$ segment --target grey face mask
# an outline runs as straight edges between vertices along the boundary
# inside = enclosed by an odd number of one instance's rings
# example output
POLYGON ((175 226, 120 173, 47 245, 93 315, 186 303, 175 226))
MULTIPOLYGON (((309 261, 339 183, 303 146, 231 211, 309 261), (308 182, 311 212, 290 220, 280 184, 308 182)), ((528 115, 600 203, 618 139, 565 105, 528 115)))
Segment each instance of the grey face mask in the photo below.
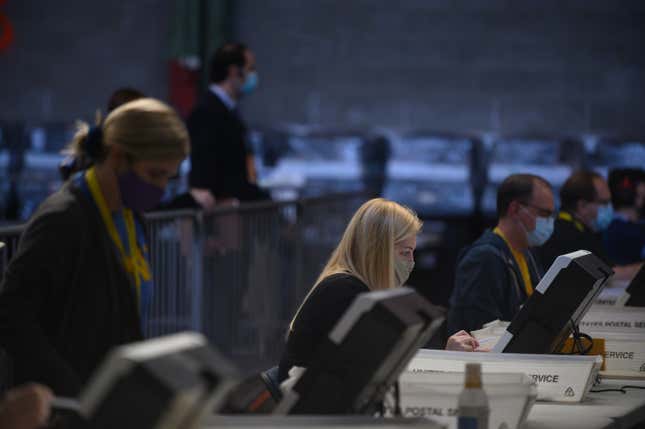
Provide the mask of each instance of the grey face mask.
POLYGON ((416 262, 395 257, 394 265, 396 286, 399 287, 403 285, 408 279, 411 273, 414 268, 415 263, 416 262))

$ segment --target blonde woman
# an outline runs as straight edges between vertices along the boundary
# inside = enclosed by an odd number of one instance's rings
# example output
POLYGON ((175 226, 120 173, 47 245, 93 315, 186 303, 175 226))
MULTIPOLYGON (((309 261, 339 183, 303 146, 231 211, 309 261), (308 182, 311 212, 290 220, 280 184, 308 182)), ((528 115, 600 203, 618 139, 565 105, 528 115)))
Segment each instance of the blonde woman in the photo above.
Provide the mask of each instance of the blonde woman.
MULTIPOLYGON (((416 238, 423 225, 413 211, 390 200, 379 198, 364 203, 354 215, 346 229, 340 242, 312 288, 301 305, 291 323, 286 345, 279 367, 279 381, 284 380, 293 366, 307 367, 319 345, 357 296, 362 293, 402 286, 408 278, 414 266, 414 253, 416 246, 416 238)), ((459 332, 449 339, 447 349, 472 351, 478 347, 477 341, 465 332, 459 332)))
POLYGON ((7 269, 0 299, 0 344, 12 357, 15 384, 34 381, 47 385, 58 395, 75 395, 110 348, 116 345, 141 339, 141 321, 153 289, 145 236, 138 214, 157 205, 171 176, 176 175, 180 162, 189 154, 189 138, 183 122, 171 108, 156 99, 143 98, 123 105, 111 112, 100 126, 91 128, 81 123, 70 149, 80 156, 88 156, 93 162, 91 168, 70 178, 61 189, 43 202, 26 227, 16 255, 7 269))

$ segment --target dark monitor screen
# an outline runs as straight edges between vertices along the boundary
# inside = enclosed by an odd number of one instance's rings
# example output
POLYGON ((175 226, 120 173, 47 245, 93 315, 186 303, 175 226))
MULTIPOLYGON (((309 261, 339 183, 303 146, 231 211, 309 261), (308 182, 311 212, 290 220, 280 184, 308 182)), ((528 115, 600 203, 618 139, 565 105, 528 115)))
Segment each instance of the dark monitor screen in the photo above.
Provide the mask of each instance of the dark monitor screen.
POLYGON ((386 392, 398 378, 418 349, 425 344, 442 322, 442 318, 428 301, 408 287, 389 290, 360 294, 317 350, 315 359, 296 382, 293 388, 287 392, 277 409, 277 413, 294 414, 367 414, 377 411, 386 392))
POLYGON ((632 280, 626 290, 626 299, 625 304, 626 306, 645 307, 645 264, 643 264, 640 269, 636 275, 632 280))
POLYGON ((579 323, 613 272, 603 261, 588 251, 580 250, 575 252, 558 256, 538 285, 533 293, 520 310, 494 348, 493 352, 549 354, 558 351, 565 340, 579 323))

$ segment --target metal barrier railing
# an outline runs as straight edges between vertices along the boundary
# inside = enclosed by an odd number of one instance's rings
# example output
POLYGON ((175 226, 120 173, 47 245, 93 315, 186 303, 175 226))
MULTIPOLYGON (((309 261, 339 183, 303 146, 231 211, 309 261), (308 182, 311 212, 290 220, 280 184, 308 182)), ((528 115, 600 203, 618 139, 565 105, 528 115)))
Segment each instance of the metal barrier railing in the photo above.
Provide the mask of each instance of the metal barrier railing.
MULTIPOLYGON (((283 345, 287 326, 298 305, 312 285, 339 239, 352 214, 366 198, 360 194, 344 194, 325 197, 282 202, 255 203, 220 209, 208 214, 192 210, 149 213, 146 217, 154 282, 153 298, 144 321, 144 333, 148 338, 189 329, 204 333, 223 353, 234 359, 241 368, 256 369, 276 364, 283 345)), ((22 226, 0 228, 0 240, 9 243, 8 259, 15 253, 22 226)))

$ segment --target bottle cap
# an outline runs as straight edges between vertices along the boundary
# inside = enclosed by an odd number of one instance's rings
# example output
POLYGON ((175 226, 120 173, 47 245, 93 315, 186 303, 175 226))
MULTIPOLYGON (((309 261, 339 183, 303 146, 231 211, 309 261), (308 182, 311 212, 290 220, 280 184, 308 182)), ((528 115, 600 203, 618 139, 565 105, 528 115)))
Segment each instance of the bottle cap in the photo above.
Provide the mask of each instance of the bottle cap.
POLYGON ((481 367, 481 363, 466 363, 465 370, 465 383, 464 388, 481 388, 482 386, 481 367))

